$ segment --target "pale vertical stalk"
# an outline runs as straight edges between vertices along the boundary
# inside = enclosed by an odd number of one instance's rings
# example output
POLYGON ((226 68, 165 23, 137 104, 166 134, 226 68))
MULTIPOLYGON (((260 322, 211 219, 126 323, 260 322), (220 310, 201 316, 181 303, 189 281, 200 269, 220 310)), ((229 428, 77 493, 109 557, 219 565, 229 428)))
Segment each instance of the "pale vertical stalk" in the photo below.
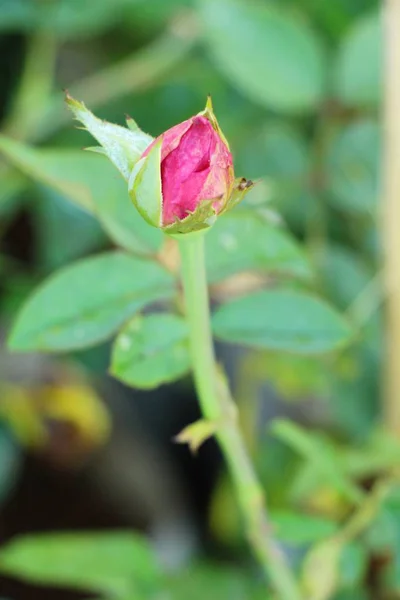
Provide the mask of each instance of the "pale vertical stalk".
POLYGON ((12 109, 4 126, 4 132, 8 135, 22 139, 27 139, 33 134, 42 115, 47 107, 52 89, 55 64, 57 53, 57 37, 50 32, 36 31, 28 40, 25 64, 22 76, 13 101, 12 109))
POLYGON ((385 421, 388 428, 396 434, 400 433, 400 235, 399 231, 400 227, 400 0, 385 0, 384 18, 385 68, 384 87, 385 91, 384 112, 384 139, 383 178, 383 203, 382 236, 385 251, 384 280, 386 299, 386 353, 384 363, 384 405, 385 421))
POLYGON ((238 425, 235 407, 231 399, 229 390, 223 376, 219 374, 216 365, 210 323, 209 301, 206 277, 204 249, 204 233, 199 233, 180 236, 179 241, 182 266, 182 278, 184 290, 186 314, 190 332, 190 345, 193 371, 196 389, 203 417, 216 424, 216 436, 221 448, 232 478, 243 517, 248 540, 254 553, 276 592, 278 600, 302 600, 295 580, 282 552, 275 542, 269 525, 263 491, 253 468, 238 425))

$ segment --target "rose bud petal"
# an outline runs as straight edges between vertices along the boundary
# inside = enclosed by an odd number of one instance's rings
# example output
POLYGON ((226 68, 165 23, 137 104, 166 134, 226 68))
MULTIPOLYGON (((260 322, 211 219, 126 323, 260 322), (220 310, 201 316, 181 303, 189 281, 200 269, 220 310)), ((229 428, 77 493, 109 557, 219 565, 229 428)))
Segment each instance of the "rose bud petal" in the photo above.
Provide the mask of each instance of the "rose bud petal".
POLYGON ((161 179, 163 203, 162 216, 162 226, 172 225, 176 220, 182 220, 195 211, 200 202, 214 199, 213 206, 216 213, 223 207, 231 193, 234 179, 231 153, 211 123, 205 116, 198 115, 164 132, 144 153, 145 157, 154 145, 161 140, 161 179))

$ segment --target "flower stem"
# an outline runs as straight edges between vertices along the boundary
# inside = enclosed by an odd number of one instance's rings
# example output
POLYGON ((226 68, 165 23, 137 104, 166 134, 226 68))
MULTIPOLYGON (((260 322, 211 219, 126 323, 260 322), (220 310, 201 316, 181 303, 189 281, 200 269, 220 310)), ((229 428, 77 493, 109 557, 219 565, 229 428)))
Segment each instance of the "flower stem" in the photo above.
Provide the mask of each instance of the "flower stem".
POLYGON ((179 241, 182 267, 182 278, 185 298, 186 314, 190 332, 190 346, 195 384, 203 417, 217 424, 216 436, 225 458, 234 484, 244 520, 248 540, 265 573, 269 579, 280 600, 302 600, 295 580, 282 552, 272 538, 265 503, 263 491, 255 473, 238 426, 235 406, 231 398, 229 389, 224 378, 217 368, 214 351, 210 323, 209 301, 206 277, 204 249, 204 233, 200 232, 179 237, 179 241))

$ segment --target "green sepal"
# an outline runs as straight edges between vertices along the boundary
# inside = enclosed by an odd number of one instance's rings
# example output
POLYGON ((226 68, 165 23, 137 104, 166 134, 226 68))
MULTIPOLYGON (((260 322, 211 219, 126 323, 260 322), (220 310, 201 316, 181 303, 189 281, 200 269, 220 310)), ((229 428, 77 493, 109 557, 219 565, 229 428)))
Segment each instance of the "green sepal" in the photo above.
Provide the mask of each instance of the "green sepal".
POLYGON ((194 211, 189 213, 188 216, 181 220, 176 220, 173 224, 163 227, 163 231, 168 234, 185 234, 209 228, 216 222, 216 212, 213 206, 217 199, 207 199, 209 200, 204 200, 199 203, 194 211))
POLYGON ((95 146, 91 147, 85 147, 84 150, 87 151, 95 153, 100 154, 107 156, 107 154, 105 150, 102 146, 95 146))
POLYGON ((255 184, 253 181, 242 178, 237 178, 234 183, 233 191, 225 205, 219 213, 222 214, 233 208, 242 201, 246 194, 253 188, 255 184))
POLYGON ((162 208, 163 204, 161 176, 161 154, 162 138, 151 148, 150 152, 136 163, 131 173, 128 184, 128 191, 131 199, 137 209, 142 216, 149 224, 158 228, 162 227, 162 208))
POLYGON ((101 145, 104 149, 107 156, 121 173, 125 180, 128 180, 131 172, 136 163, 153 140, 151 136, 141 131, 137 126, 134 129, 130 123, 130 129, 109 123, 98 118, 90 111, 86 107, 83 103, 76 100, 67 93, 66 98, 67 105, 73 113, 76 119, 82 123, 84 127, 101 145))
POLYGON ((206 102, 206 106, 204 110, 198 113, 198 115, 203 116, 207 118, 226 146, 230 150, 229 144, 220 127, 215 114, 213 110, 212 100, 210 95, 209 95, 206 102))
POLYGON ((141 132, 141 131, 138 125, 134 119, 129 115, 126 115, 125 119, 128 129, 134 132, 141 132))

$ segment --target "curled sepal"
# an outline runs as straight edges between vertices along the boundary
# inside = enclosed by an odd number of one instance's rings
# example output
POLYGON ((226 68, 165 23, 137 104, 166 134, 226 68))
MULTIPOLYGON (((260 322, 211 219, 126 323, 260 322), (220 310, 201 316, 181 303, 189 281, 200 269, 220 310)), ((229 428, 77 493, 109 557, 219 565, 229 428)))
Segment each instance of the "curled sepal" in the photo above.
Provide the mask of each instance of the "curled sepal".
POLYGON ((246 194, 253 188, 255 184, 253 181, 242 178, 237 178, 234 183, 233 189, 231 194, 228 200, 225 205, 222 209, 219 214, 222 214, 227 211, 233 208, 242 201, 246 194))
POLYGON ((217 199, 212 199, 210 200, 205 200, 199 203, 194 211, 189 213, 188 216, 181 220, 176 220, 173 224, 165 226, 163 229, 166 233, 175 235, 176 234, 184 234, 202 230, 210 227, 216 222, 216 211, 214 206, 217 199))
POLYGON ((196 453, 202 444, 208 439, 214 435, 218 427, 218 422, 202 419, 191 424, 184 428, 174 439, 177 443, 186 444, 186 442, 193 453, 196 453))
POLYGON ((85 147, 84 149, 85 151, 89 151, 97 154, 101 154, 107 156, 107 154, 105 150, 102 146, 94 146, 92 147, 85 147))
POLYGON ((162 141, 160 138, 152 147, 146 156, 140 159, 135 165, 129 178, 128 187, 129 194, 132 201, 139 212, 148 223, 158 228, 162 227, 162 207, 163 203, 160 164, 161 164, 161 153, 162 141))
POLYGON ((101 145, 104 149, 107 156, 127 181, 133 168, 145 150, 153 140, 151 136, 143 132, 136 126, 129 129, 103 121, 95 116, 83 103, 76 100, 68 94, 66 96, 66 103, 75 116, 101 145))

